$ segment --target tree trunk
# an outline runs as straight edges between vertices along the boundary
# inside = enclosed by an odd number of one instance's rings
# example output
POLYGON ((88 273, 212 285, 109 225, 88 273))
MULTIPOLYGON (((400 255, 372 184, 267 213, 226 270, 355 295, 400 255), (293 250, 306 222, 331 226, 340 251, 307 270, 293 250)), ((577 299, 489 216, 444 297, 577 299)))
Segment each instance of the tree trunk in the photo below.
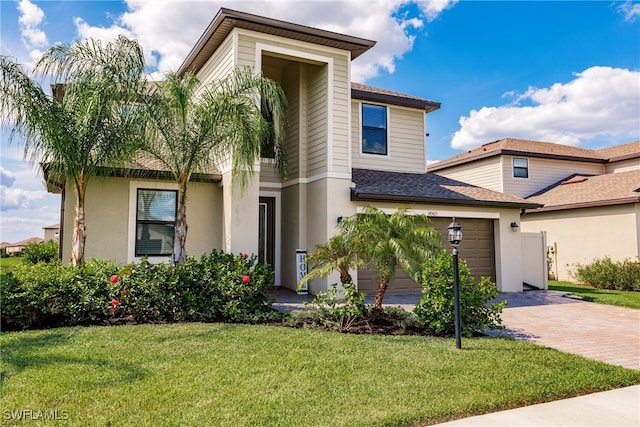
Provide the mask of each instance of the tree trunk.
POLYGON ((375 298, 373 308, 375 310, 382 310, 382 304, 383 298, 388 286, 388 282, 389 282, 387 278, 382 277, 381 279, 380 277, 378 284, 378 289, 375 298))
POLYGON ((76 203, 72 239, 71 246, 72 244, 71 261, 73 266, 76 267, 83 263, 86 237, 85 212, 85 195, 86 183, 81 175, 75 190, 76 194, 76 203))
POLYGON ((174 230, 174 246, 173 261, 175 265, 184 262, 186 259, 186 251, 185 251, 187 232, 188 227, 186 217, 186 182, 179 182, 178 197, 178 202, 174 230))
POLYGON ((340 276, 341 284, 353 283, 353 279, 348 270, 344 269, 341 269, 340 272, 340 276))

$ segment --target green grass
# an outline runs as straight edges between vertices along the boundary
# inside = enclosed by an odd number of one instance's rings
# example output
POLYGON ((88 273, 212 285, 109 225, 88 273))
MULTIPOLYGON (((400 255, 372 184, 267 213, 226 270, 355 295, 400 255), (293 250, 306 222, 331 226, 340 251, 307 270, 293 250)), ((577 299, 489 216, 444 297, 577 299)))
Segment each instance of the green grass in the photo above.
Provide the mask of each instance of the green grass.
POLYGON ((22 263, 22 257, 21 257, 13 256, 15 257, 0 258, 0 269, 10 269, 16 265, 22 263))
POLYGON ((568 292, 575 296, 585 300, 597 303, 627 307, 636 309, 640 309, 640 292, 609 290, 595 288, 584 285, 576 284, 570 282, 558 281, 549 281, 548 289, 553 290, 568 292))
POLYGON ((81 327, 0 334, 3 417, 10 411, 56 411, 59 417, 68 417, 64 425, 87 426, 148 426, 165 425, 198 426, 391 426, 425 424, 640 383, 640 372, 585 359, 521 341, 502 338, 463 339, 463 350, 456 350, 454 340, 427 337, 354 335, 259 325, 185 323, 179 324, 100 327, 81 327))

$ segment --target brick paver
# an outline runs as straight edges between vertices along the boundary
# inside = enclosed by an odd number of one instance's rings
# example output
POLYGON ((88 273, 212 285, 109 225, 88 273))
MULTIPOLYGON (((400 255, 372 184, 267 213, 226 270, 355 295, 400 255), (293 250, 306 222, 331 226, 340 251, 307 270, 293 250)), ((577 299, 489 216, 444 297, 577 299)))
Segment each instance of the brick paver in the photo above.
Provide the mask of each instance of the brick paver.
POLYGON ((533 291, 516 294, 503 294, 509 303, 502 313, 503 324, 507 328, 502 331, 491 331, 491 335, 505 335, 527 340, 538 344, 612 364, 640 370, 640 310, 586 302, 563 297, 561 292, 547 291, 533 291))

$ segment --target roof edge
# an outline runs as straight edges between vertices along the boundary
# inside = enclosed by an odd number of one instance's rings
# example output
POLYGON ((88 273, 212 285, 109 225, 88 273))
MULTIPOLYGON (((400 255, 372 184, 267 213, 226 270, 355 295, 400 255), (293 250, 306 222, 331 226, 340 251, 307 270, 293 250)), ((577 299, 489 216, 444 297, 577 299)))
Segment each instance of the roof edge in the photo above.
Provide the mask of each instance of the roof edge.
POLYGON ((456 205, 473 206, 496 207, 527 209, 534 209, 544 206, 540 204, 532 203, 503 202, 497 201, 471 200, 445 199, 445 198, 418 197, 376 194, 364 193, 358 193, 355 189, 351 189, 351 201, 368 201, 391 202, 414 203, 425 203, 443 205, 456 205))
POLYGON ((384 103, 394 105, 412 108, 418 108, 423 109, 428 113, 440 109, 441 103, 433 101, 419 99, 412 97, 404 97, 396 95, 377 93, 359 89, 351 88, 351 98, 360 100, 384 103))
POLYGON ((584 208, 603 207, 621 205, 627 204, 640 203, 640 196, 636 197, 633 197, 618 199, 587 202, 577 203, 562 205, 546 206, 529 210, 529 209, 526 210, 526 214, 531 214, 555 211, 578 209, 584 208))

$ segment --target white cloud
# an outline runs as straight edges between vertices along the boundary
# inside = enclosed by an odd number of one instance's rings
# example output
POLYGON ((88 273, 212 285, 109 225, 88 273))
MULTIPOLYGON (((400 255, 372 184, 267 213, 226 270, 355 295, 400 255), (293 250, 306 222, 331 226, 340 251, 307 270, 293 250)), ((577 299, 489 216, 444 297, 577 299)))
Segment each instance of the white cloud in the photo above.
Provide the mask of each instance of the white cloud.
POLYGON ((18 4, 18 8, 21 14, 19 18, 19 22, 21 30, 22 39, 25 46, 28 50, 32 50, 45 47, 49 44, 45 32, 38 28, 45 18, 44 12, 37 6, 32 3, 28 0, 21 0, 18 4))
POLYGON ((576 146, 585 141, 602 137, 616 137, 626 142, 637 139, 640 126, 640 72, 617 68, 595 66, 575 75, 575 79, 567 83, 557 83, 548 88, 529 87, 525 93, 517 97, 513 104, 495 107, 483 107, 478 110, 472 110, 469 115, 460 118, 461 129, 454 134, 451 144, 454 149, 470 149, 491 141, 507 137, 546 141, 576 146), (525 102, 533 105, 520 106, 525 102))
POLYGON ((12 186, 15 181, 15 177, 12 172, 11 172, 7 170, 2 167, 0 167, 0 185, 9 188, 7 187, 12 187, 12 186))
POLYGON ((634 22, 640 15, 640 3, 635 3, 629 0, 624 2, 624 3, 617 7, 618 11, 624 15, 624 20, 628 22, 634 22))
POLYGON ((303 2, 287 0, 261 0, 249 1, 207 0, 192 2, 176 2, 172 0, 127 0, 128 11, 116 18, 111 27, 94 27, 81 18, 74 18, 79 36, 112 40, 117 34, 124 34, 139 40, 145 52, 147 63, 162 73, 178 68, 220 7, 226 7, 260 15, 374 40, 378 41, 376 46, 352 64, 352 80, 364 81, 375 76, 382 70, 393 74, 395 67, 395 62, 412 49, 414 38, 411 32, 424 26, 423 20, 433 20, 443 11, 453 6, 458 0, 419 1, 415 0, 379 0, 367 2, 364 8, 362 0, 320 0, 303 2), (398 13, 401 8, 412 4, 418 4, 421 16, 410 16, 406 13, 398 13))
POLYGON ((0 184, 0 211, 4 212, 6 211, 28 207, 32 206, 33 202, 41 200, 49 194, 45 191, 33 191, 20 188, 10 188, 0 184))

